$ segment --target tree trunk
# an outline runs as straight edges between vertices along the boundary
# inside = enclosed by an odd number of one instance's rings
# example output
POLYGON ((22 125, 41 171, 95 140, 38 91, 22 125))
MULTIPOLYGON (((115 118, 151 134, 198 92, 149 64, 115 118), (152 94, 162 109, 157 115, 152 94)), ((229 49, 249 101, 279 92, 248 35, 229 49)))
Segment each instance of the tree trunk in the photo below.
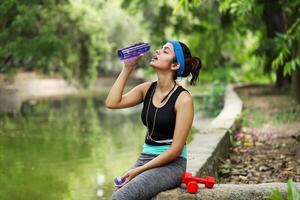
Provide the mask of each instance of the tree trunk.
POLYGON ((294 97, 297 102, 300 103, 300 67, 297 67, 295 71, 293 71, 292 76, 292 89, 291 87, 293 97, 294 97))
MULTIPOLYGON (((288 30, 288 26, 287 17, 285 13, 278 3, 278 0, 263 0, 264 8, 263 15, 263 19, 266 25, 267 31, 267 37, 272 39, 277 35, 275 34, 285 32, 288 30)), ((283 71, 283 66, 279 66, 276 71, 276 80, 275 87, 279 89, 288 86, 290 83, 289 79, 292 77, 284 76, 283 71)), ((275 59, 275 53, 273 49, 274 48, 269 48, 266 52, 267 58, 266 67, 265 65, 265 71, 271 71, 266 69, 271 69, 271 61, 275 59)))
MULTIPOLYGON (((292 77, 291 92, 293 96, 296 101, 296 102, 300 104, 300 66, 298 65, 294 71, 292 73, 292 77)), ((295 59, 296 58, 298 53, 299 47, 298 48, 299 43, 296 43, 298 42, 294 40, 292 46, 291 55, 291 59, 295 59)))
POLYGON ((285 76, 284 75, 283 71, 284 67, 285 66, 282 65, 278 66, 278 67, 276 71, 276 77, 275 88, 280 89, 281 89, 290 85, 290 79, 289 75, 285 76))

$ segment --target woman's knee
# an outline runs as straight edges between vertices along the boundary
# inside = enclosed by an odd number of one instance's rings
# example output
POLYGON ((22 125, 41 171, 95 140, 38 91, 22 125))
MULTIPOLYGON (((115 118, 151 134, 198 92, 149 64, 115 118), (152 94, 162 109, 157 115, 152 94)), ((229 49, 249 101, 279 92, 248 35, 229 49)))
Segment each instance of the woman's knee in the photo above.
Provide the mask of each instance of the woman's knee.
POLYGON ((134 178, 121 188, 118 188, 120 189, 114 191, 111 197, 111 200, 143 200, 148 199, 153 195, 151 192, 150 187, 149 189, 145 183, 145 180, 137 180, 137 178, 134 178))
POLYGON ((138 194, 133 191, 132 193, 128 193, 123 191, 119 189, 120 190, 115 191, 111 196, 111 200, 140 200, 144 199, 142 198, 142 194, 138 194))
POLYGON ((111 196, 111 200, 128 200, 128 197, 125 196, 124 193, 120 192, 120 189, 117 189, 116 191, 115 189, 111 196))

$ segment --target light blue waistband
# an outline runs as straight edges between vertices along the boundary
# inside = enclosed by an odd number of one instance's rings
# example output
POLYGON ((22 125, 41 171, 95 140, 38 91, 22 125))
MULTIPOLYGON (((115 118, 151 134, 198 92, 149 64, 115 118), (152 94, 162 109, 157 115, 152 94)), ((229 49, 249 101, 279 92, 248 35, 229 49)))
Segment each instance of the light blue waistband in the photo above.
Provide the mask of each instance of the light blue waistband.
MULTIPOLYGON (((159 154, 163 153, 163 152, 171 147, 171 145, 163 145, 159 146, 149 145, 145 143, 144 142, 143 149, 142 153, 149 154, 159 155, 159 154)), ((187 154, 186 145, 185 145, 180 156, 186 159, 187 159, 187 154)))

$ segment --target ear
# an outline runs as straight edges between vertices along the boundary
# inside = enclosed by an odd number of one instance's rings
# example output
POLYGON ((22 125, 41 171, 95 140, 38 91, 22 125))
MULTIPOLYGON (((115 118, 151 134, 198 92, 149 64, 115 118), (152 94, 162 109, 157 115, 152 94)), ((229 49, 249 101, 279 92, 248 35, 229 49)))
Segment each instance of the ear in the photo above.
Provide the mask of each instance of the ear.
POLYGON ((176 70, 180 68, 180 64, 176 62, 171 64, 171 68, 172 70, 176 70))

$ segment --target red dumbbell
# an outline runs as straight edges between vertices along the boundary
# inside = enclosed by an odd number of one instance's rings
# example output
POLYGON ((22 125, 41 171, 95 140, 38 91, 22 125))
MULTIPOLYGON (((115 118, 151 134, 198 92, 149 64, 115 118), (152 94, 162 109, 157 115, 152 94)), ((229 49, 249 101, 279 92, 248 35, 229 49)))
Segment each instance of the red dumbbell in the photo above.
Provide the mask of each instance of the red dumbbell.
POLYGON ((197 193, 198 191, 198 187, 199 189, 198 184, 196 181, 191 181, 189 182, 188 182, 186 187, 188 192, 191 193, 197 193))
POLYGON ((197 183, 204 183, 206 188, 211 188, 213 187, 215 182, 215 178, 211 176, 207 176, 206 178, 193 177, 191 173, 187 172, 185 172, 184 174, 183 172, 181 179, 183 184, 184 182, 187 186, 187 188, 188 192, 192 193, 196 193, 198 189, 198 187, 197 183), (196 182, 196 187, 195 185, 196 182))

